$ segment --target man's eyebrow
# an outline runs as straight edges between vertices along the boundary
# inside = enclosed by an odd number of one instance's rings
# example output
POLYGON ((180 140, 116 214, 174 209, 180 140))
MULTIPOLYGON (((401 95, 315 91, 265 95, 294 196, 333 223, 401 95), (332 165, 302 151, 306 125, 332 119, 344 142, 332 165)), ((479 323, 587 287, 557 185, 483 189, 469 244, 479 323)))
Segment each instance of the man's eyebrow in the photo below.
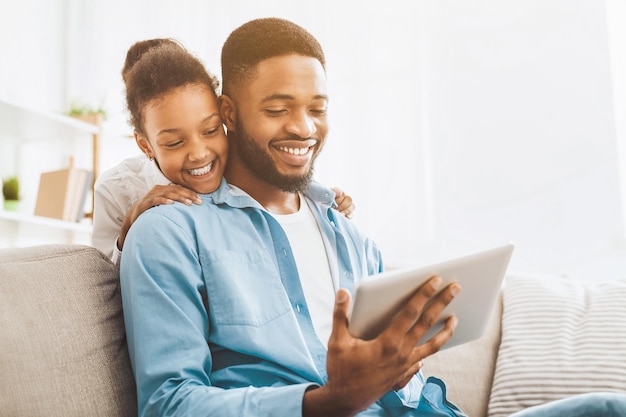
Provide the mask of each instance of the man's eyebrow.
MULTIPOLYGON (((181 130, 180 128, 171 128, 167 129, 164 129, 158 132, 156 136, 158 137, 160 135, 167 133, 175 133, 181 130)), ((214 112, 201 121, 204 123, 216 117, 220 116, 218 112, 214 112)))
MULTIPOLYGON (((295 97, 291 95, 287 94, 275 94, 268 96, 261 100, 262 104, 263 103, 275 100, 295 100, 295 97)), ((328 96, 323 94, 318 94, 313 97, 314 100, 322 99, 328 101, 328 96)))

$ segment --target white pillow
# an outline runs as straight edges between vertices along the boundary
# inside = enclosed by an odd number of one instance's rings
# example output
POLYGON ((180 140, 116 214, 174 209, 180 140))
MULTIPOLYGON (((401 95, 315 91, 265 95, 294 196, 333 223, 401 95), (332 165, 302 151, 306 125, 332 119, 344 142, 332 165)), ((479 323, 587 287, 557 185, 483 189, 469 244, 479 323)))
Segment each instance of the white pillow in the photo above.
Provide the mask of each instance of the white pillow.
POLYGON ((499 350, 488 410, 488 417, 503 417, 525 408, 580 393, 600 391, 626 391, 626 281, 618 281, 598 283, 584 282, 562 277, 516 276, 510 274, 506 279, 503 295, 502 338, 499 350))

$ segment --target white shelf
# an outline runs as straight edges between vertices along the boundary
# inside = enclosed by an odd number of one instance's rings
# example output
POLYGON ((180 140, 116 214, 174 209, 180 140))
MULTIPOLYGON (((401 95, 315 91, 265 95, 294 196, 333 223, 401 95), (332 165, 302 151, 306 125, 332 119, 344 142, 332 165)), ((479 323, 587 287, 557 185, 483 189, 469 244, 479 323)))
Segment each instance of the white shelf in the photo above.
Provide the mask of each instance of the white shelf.
POLYGON ((25 242, 34 244, 52 239, 60 239, 64 241, 85 240, 85 236, 90 236, 92 227, 90 218, 86 218, 78 222, 73 222, 33 215, 37 194, 39 180, 41 173, 67 167, 68 157, 75 161, 77 167, 91 169, 94 174, 94 181, 98 174, 99 166, 98 150, 101 127, 61 113, 33 107, 0 97, 0 158, 1 176, 17 175, 20 181, 22 211, 8 211, 0 207, 0 218, 4 223, 2 241, 9 244, 18 244, 25 242), (39 231, 40 226, 56 230, 50 230, 43 233, 39 231), (20 225, 28 225, 31 227, 17 227, 20 225))
POLYGON ((78 232, 91 233, 92 227, 90 222, 87 218, 82 222, 72 222, 56 219, 28 214, 17 211, 8 211, 0 208, 0 219, 15 221, 20 223, 24 223, 45 226, 69 231, 78 232))
POLYGON ((18 139, 22 142, 32 140, 48 139, 52 137, 63 137, 68 138, 79 137, 83 137, 90 140, 90 136, 84 134, 96 134, 100 132, 100 127, 66 115, 34 108, 8 100, 0 98, 0 120, 1 132, 5 137, 18 139))

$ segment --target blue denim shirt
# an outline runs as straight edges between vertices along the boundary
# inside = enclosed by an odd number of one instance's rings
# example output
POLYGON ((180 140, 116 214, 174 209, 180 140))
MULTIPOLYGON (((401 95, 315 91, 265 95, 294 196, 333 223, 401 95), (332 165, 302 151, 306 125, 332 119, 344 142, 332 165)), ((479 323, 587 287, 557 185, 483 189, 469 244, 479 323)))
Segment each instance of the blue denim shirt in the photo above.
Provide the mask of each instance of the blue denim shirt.
MULTIPOLYGON (((120 267, 123 305, 129 350, 137 385, 140 416, 300 416, 304 392, 310 385, 323 385, 326 380, 326 347, 316 336, 287 238, 279 224, 253 199, 223 181, 219 189, 203 198, 203 204, 188 206, 178 203, 151 208, 138 218, 127 235, 120 267)), ((352 292, 358 278, 383 271, 381 255, 375 244, 360 233, 351 222, 332 208, 335 193, 314 183, 306 193, 332 257, 331 269, 340 286, 352 292)), ((388 415, 383 408, 395 415, 417 410, 427 402, 423 395, 424 381, 419 373, 402 391, 389 393, 363 415, 388 415)), ((446 406, 444 395, 437 394, 433 398, 446 406)))

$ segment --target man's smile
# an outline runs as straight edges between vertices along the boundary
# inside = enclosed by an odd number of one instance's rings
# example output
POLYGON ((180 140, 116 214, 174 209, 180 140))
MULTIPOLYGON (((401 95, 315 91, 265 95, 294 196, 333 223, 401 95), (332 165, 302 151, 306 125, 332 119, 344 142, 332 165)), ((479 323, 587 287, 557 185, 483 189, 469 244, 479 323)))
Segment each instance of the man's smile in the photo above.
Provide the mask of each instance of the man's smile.
POLYGON ((273 148, 279 151, 279 157, 285 162, 290 165, 301 166, 305 165, 310 162, 313 156, 315 147, 318 143, 318 141, 314 139, 307 139, 305 140, 283 140, 277 141, 272 144, 273 148))

